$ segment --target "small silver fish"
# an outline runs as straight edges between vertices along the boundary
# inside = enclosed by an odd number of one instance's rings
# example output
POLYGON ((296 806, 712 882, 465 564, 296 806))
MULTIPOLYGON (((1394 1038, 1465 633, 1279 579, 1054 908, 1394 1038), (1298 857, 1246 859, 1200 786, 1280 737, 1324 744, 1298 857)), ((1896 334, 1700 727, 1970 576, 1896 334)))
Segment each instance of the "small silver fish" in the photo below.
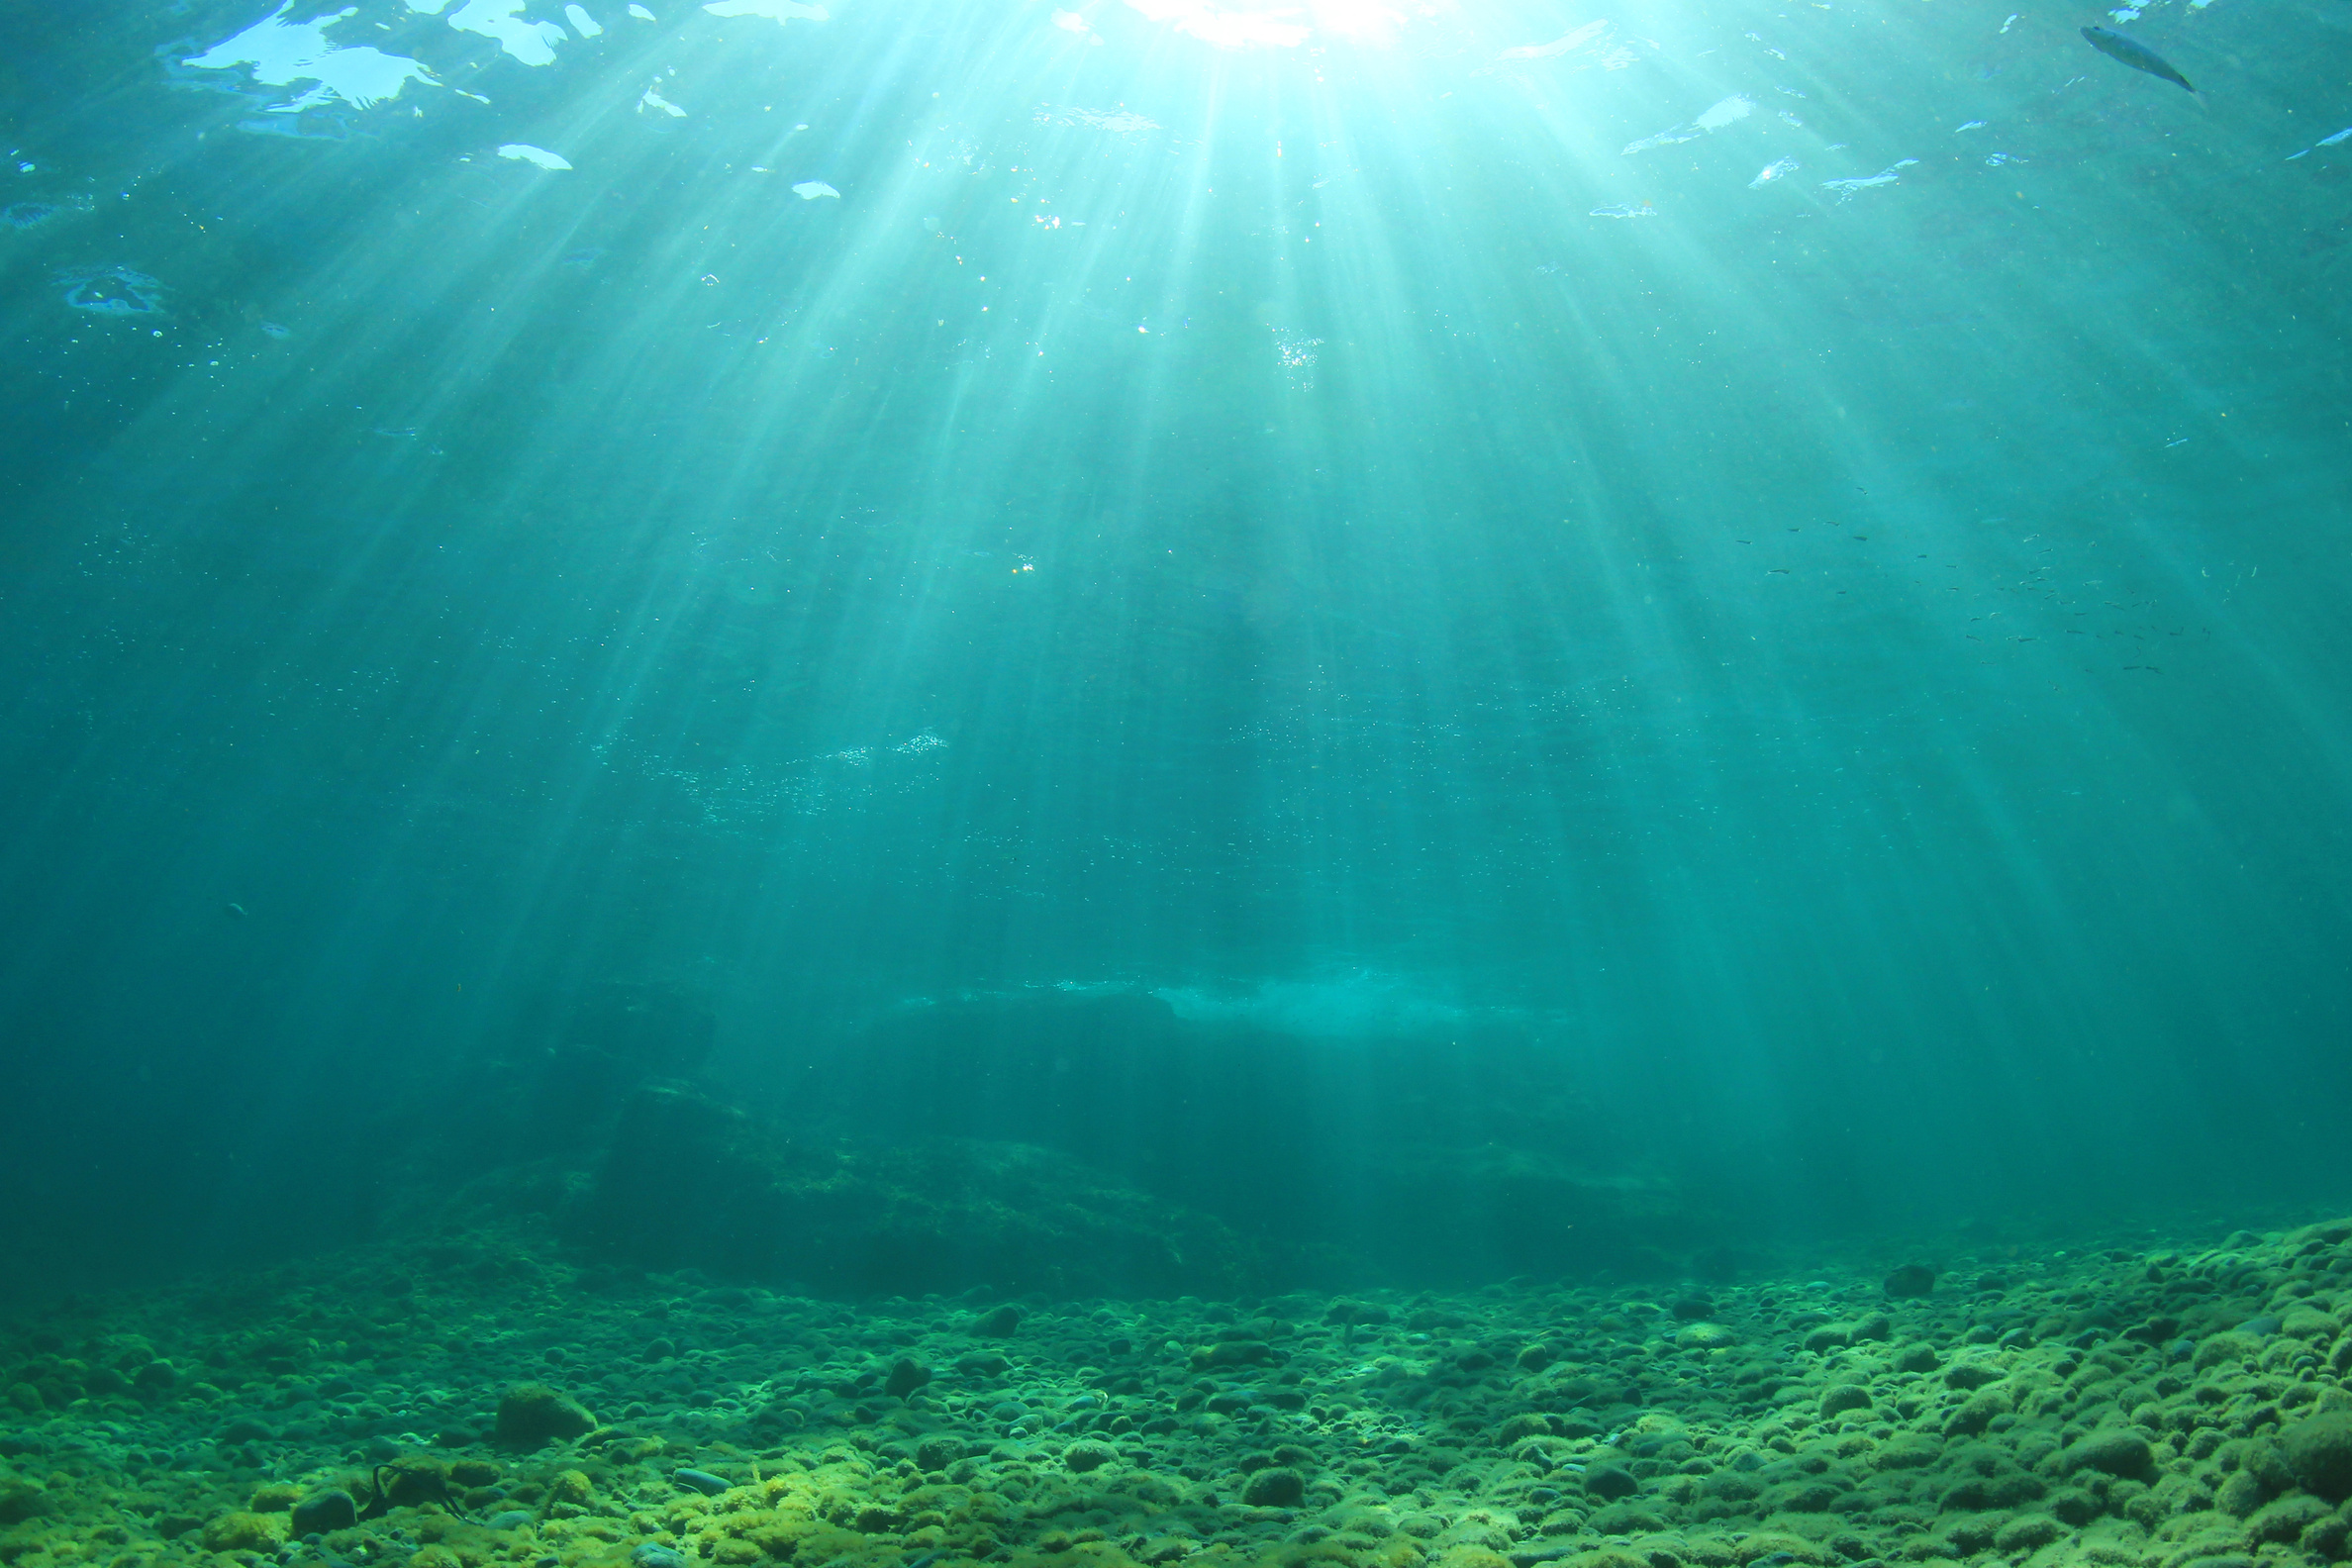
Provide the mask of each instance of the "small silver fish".
POLYGON ((2174 83, 2193 94, 2198 91, 2183 74, 2146 46, 2124 35, 2106 28, 2093 26, 2081 28, 2082 36, 2096 49, 2133 68, 2174 83))

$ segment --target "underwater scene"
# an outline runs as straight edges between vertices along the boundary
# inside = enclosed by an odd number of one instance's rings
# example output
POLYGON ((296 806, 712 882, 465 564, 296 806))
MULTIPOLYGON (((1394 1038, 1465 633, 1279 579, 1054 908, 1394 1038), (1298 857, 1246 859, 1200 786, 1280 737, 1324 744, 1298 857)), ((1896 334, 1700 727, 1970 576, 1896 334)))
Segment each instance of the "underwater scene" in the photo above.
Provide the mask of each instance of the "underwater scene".
POLYGON ((0 31, 0 1568, 2319 1568, 2352 1554, 2352 10, 2325 0, 92 0, 5 7, 0 31))

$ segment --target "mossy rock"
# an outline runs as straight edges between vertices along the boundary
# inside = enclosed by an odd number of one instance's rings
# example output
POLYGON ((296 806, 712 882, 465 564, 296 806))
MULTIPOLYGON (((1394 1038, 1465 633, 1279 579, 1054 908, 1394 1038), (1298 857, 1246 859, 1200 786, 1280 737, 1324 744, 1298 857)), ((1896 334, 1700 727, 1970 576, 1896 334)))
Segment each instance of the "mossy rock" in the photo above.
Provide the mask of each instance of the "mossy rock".
POLYGON ((2195 1371, 2203 1372, 2217 1366, 2235 1366, 2259 1354, 2262 1347, 2261 1341, 2251 1335, 2230 1331, 2209 1335, 2199 1344, 2193 1363, 2195 1371))
POLYGON ((17 1524, 50 1512, 51 1501, 46 1489, 35 1483, 12 1477, 0 1479, 0 1525, 17 1524))
POLYGON ((1737 1544, 1738 1559, 1742 1565, 1752 1564, 1763 1558, 1784 1556, 1810 1568, 1816 1568, 1830 1559, 1822 1546, 1800 1535, 1775 1531, 1763 1531, 1748 1535, 1737 1544))
POLYGON ((2155 1459, 2150 1443, 2135 1431, 2124 1428, 2105 1428, 2088 1433, 2066 1448, 2058 1457, 2059 1468, 2071 1475, 2087 1470, 2117 1478, 2145 1479, 2154 1473, 2155 1459))
POLYGON ((2259 1508, 2246 1520, 2246 1530, 2249 1541, 2284 1543, 2297 1541, 2310 1524, 2333 1516, 2333 1510, 2323 1500, 2304 1494, 2293 1494, 2259 1508))
POLYGON ((2352 1496, 2352 1413, 2332 1411, 2305 1419, 2286 1428, 2279 1442, 2288 1466, 2303 1488, 2336 1502, 2352 1496))
POLYGON ((1599 1510, 1586 1520, 1587 1527, 1603 1535, 1623 1536, 1664 1531, 1669 1526, 1665 1518, 1653 1508, 1637 1503, 1618 1503, 1599 1510))
POLYGON ((1898 1432, 1875 1450, 1870 1457, 1871 1464, 1880 1471, 1909 1471, 1931 1466, 1943 1456, 1944 1446, 1930 1437, 1911 1432, 1898 1432))
POLYGON ((1531 1436, 1551 1436, 1552 1430, 1549 1421, 1542 1414, 1529 1412, 1513 1416, 1504 1421, 1498 1429, 1495 1440, 1498 1446, 1509 1448, 1531 1436))
POLYGON ((574 1399, 542 1384, 529 1383, 512 1386, 501 1399, 496 1418, 495 1440, 504 1447, 538 1448, 551 1441, 580 1437, 595 1429, 596 1419, 574 1399))
POLYGON ((2025 1514, 2012 1519, 1995 1532, 1993 1543, 1996 1549, 2004 1553, 2028 1552, 2050 1544, 2068 1534, 2068 1528, 2063 1522, 2047 1514, 2025 1514))
POLYGON ((206 1550, 216 1552, 274 1552, 286 1539, 286 1522, 275 1516, 246 1511, 235 1511, 217 1517, 204 1524, 201 1539, 206 1550))
POLYGON ((1430 1568, 1512 1568, 1511 1561, 1499 1553, 1484 1547, 1464 1544, 1450 1547, 1433 1560, 1430 1568))
POLYGON ((1819 1410, 1823 1419, 1831 1419, 1849 1412, 1869 1409, 1874 1401, 1867 1387, 1855 1384, 1838 1384, 1827 1388, 1820 1397, 1819 1410))

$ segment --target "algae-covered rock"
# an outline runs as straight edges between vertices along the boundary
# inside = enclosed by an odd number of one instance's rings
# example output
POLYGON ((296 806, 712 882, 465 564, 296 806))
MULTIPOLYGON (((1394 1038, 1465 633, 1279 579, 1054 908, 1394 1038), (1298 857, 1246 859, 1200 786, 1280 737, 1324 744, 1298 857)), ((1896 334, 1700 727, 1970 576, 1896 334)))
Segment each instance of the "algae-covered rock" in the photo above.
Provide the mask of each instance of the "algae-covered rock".
POLYGON ((2193 1368, 2201 1373, 2218 1366, 2233 1366, 2259 1355, 2261 1348, 2260 1340, 2255 1335, 2234 1331, 2227 1331, 2209 1335, 2199 1344, 2194 1357, 2193 1368))
POLYGON ((2067 1534, 2067 1527, 2056 1519, 2044 1514, 2024 1514, 2010 1519, 1996 1530, 1993 1543, 2000 1552, 2009 1553, 2030 1551, 2049 1544, 2067 1534))
POLYGON ((2279 1441, 2287 1464, 2303 1487, 2323 1497, 2339 1501, 2352 1496, 2352 1413, 2332 1411, 2303 1420, 2286 1428, 2279 1441))
POLYGON ((1527 1412, 1510 1417, 1498 1427, 1495 1440, 1498 1447, 1509 1448, 1530 1437, 1552 1435, 1552 1427, 1547 1418, 1539 1413, 1527 1412))
POLYGON ((497 1412, 495 1437, 500 1445, 519 1448, 538 1448, 551 1441, 580 1437, 596 1427, 595 1418, 574 1399, 540 1383, 514 1384, 501 1399, 497 1412))
POLYGON ((2338 1513, 2315 1520, 2305 1528, 2298 1543, 2304 1552, 2326 1561, 2341 1561, 2347 1554, 2347 1545, 2352 1542, 2352 1521, 2338 1513))
POLYGON ((974 1322, 969 1330, 974 1336, 1004 1339, 1011 1338, 1020 1327, 1025 1316, 1019 1307, 1008 1304, 994 1309, 974 1322))
POLYGON ((1304 1499, 1305 1481, 1298 1471, 1285 1466, 1276 1466, 1259 1470, 1251 1476, 1243 1491, 1243 1502, 1251 1507, 1296 1508, 1304 1499))
POLYGON ((1821 1395, 1819 1409, 1823 1418, 1827 1419, 1858 1410, 1868 1410, 1873 1402, 1869 1389, 1858 1385, 1842 1384, 1827 1388, 1821 1395))
POLYGON ((1583 1482, 1586 1492, 1592 1496, 1608 1500, 1617 1500, 1631 1495, 1639 1490, 1640 1482, 1628 1471, 1618 1466, 1603 1464, 1591 1467, 1584 1473, 1583 1482))
POLYGON ((2010 1413, 2010 1400, 1999 1384, 1981 1390, 1972 1396, 1952 1415, 1945 1428, 1949 1436, 1973 1436, 1983 1433, 1995 1420, 2010 1413))
POLYGON ((2321 1499, 2299 1493, 2281 1498, 2258 1509, 2246 1519, 2246 1531, 2248 1540, 2283 1543, 2297 1541, 2310 1524, 2334 1515, 2332 1508, 2321 1499))
POLYGON ((0 1477, 0 1524, 16 1524, 50 1512, 51 1502, 45 1488, 36 1483, 15 1477, 0 1477))
POLYGON ((1117 1451, 1107 1443, 1089 1440, 1074 1443, 1064 1450, 1062 1457, 1063 1464, 1071 1471, 1079 1473, 1091 1472, 1117 1459, 1117 1451))
POLYGON ((313 1534, 326 1534, 352 1527, 357 1522, 357 1506, 351 1494, 339 1489, 328 1489, 303 1498, 292 1506, 289 1529, 291 1535, 298 1538, 313 1534))
POLYGON ((2333 1338, 2339 1325, 2333 1315, 2309 1303, 2299 1303, 2287 1309, 2282 1317, 2279 1331, 2284 1336, 2305 1341, 2325 1341, 2333 1338))
POLYGON ((1909 1264, 1897 1269, 1884 1280, 1882 1289, 1890 1299, 1922 1299, 1932 1294, 1937 1271, 1930 1267, 1918 1264, 1909 1264))
POLYGON ((2112 1477, 2142 1479, 2149 1477, 2154 1469, 2154 1453, 2147 1440, 2134 1431, 2121 1428, 2107 1428, 2089 1433, 2067 1447, 2059 1457, 2059 1465, 2066 1474, 2075 1474, 2087 1469, 2112 1477))
POLYGON ((207 1550, 217 1552, 252 1551, 272 1552, 286 1540, 286 1522, 274 1516, 245 1511, 235 1511, 217 1517, 203 1524, 201 1540, 207 1550))

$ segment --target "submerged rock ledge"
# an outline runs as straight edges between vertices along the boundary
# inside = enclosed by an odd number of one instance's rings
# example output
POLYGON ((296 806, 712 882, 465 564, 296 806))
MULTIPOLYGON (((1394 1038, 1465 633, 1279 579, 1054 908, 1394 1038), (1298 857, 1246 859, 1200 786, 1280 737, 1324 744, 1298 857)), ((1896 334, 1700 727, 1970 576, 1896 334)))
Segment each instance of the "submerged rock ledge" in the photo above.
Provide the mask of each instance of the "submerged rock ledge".
POLYGON ((1154 1301, 894 1297, 854 1305, 571 1263, 544 1234, 508 1229, 373 1247, 232 1282, 59 1307, 0 1333, 0 1563, 12 1568, 378 1568, 960 1567, 963 1563, 1321 1563, 1409 1568, 1805 1568, 1909 1563, 2034 1568, 2234 1568, 2342 1561, 2352 1519, 2352 1220, 2192 1246, 2116 1245, 1949 1259, 1933 1274, 1882 1257, 1808 1275, 1698 1288, 1509 1283, 1471 1292, 1154 1301))

